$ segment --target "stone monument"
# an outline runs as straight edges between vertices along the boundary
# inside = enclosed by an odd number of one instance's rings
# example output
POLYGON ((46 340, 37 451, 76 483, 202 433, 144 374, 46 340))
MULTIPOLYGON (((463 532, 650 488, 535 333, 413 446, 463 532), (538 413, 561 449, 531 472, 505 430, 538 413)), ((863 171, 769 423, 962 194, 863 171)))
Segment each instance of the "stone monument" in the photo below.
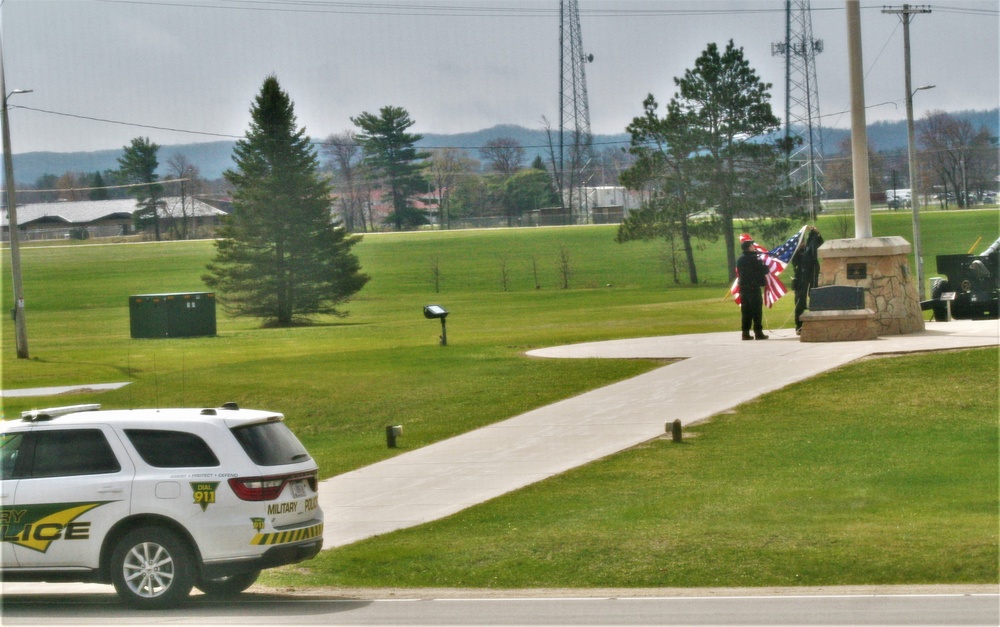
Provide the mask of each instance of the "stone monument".
POLYGON ((802 317, 803 324, 800 340, 806 342, 869 340, 882 335, 897 335, 924 331, 924 321, 909 261, 911 246, 904 238, 894 236, 833 240, 825 242, 818 252, 820 263, 819 287, 844 286, 862 289, 864 296, 864 307, 821 311, 807 311, 802 317))
POLYGON ((901 237, 873 237, 871 220, 870 187, 868 168, 860 9, 859 0, 847 0, 846 7, 851 107, 852 162, 855 212, 855 239, 827 240, 819 250, 820 272, 819 287, 839 286, 864 292, 864 306, 854 303, 842 309, 833 308, 820 311, 810 311, 802 315, 801 342, 835 341, 876 339, 880 335, 908 334, 924 330, 924 322, 909 265, 910 244, 901 237))

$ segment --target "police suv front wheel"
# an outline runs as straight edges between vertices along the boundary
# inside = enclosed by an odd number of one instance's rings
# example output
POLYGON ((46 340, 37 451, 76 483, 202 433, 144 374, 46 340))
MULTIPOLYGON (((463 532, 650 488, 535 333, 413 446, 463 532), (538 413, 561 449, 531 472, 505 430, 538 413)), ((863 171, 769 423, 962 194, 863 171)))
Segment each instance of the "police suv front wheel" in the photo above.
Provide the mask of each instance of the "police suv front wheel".
POLYGON ((123 537, 113 551, 111 567, 113 583, 118 594, 124 603, 139 609, 157 609, 175 605, 189 595, 194 583, 194 560, 185 542, 175 532, 157 527, 143 527, 130 532, 123 537))

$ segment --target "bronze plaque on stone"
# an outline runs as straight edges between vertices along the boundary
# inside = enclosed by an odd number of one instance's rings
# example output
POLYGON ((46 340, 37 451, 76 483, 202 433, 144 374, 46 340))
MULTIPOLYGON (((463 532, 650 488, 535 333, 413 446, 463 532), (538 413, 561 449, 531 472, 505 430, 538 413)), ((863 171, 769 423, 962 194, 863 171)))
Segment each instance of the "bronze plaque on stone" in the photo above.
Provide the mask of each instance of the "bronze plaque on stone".
POLYGON ((861 280, 867 278, 867 263, 848 263, 846 267, 847 273, 847 278, 851 280, 861 280))

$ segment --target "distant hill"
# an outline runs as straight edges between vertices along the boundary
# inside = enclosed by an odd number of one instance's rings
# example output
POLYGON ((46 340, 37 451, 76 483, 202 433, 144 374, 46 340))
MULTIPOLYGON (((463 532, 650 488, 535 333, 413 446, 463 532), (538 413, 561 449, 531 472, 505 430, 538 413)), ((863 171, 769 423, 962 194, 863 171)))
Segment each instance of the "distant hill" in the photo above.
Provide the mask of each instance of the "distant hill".
MULTIPOLYGON (((31 152, 14 155, 16 179, 24 186, 33 185, 42 175, 51 174, 59 176, 66 172, 90 173, 118 168, 117 158, 121 155, 121 149, 90 152, 57 153, 53 152, 31 152)), ((545 130, 527 128, 514 125, 499 125, 487 129, 459 134, 426 134, 418 144, 419 148, 452 147, 466 149, 473 158, 479 158, 479 149, 490 140, 502 137, 515 139, 525 147, 527 164, 539 155, 548 160, 548 138, 545 130)), ((234 165, 231 157, 234 141, 213 142, 162 146, 159 156, 161 175, 166 173, 165 165, 173 154, 182 154, 199 169, 203 177, 210 180, 221 178, 224 171, 234 165)), ((894 122, 874 122, 868 126, 868 139, 877 151, 893 151, 907 148, 905 121, 894 122)), ((956 117, 969 120, 975 128, 986 127, 995 136, 1000 135, 1000 110, 995 109, 988 111, 963 111, 952 114, 956 117)), ((851 136, 848 129, 826 128, 822 131, 824 153, 835 154, 842 140, 851 136)), ((615 135, 595 135, 593 142, 597 150, 628 146, 628 135, 623 133, 615 135)))
MULTIPOLYGON (((888 152, 907 149, 906 121, 890 122, 879 121, 868 124, 867 132, 869 143, 879 152, 888 152)), ((1000 135, 1000 109, 978 111, 969 110, 950 113, 956 118, 968 120, 974 129, 985 127, 995 137, 1000 135)), ((824 152, 828 154, 836 153, 841 141, 850 137, 850 129, 844 129, 824 128, 823 133, 823 142, 824 152)))
MULTIPOLYGON (((117 169, 119 165, 117 159, 122 153, 122 149, 87 152, 71 152, 67 153, 45 152, 31 152, 14 155, 15 179, 23 184, 34 184, 42 175, 51 174, 59 176, 67 172, 88 173, 117 169)), ((175 154, 184 154, 190 162, 198 167, 203 177, 210 179, 220 178, 224 170, 234 166, 231 157, 234 145, 232 141, 162 146, 158 155, 161 176, 166 174, 166 163, 175 154)))
MULTIPOLYGON (((541 156, 547 163, 549 159, 549 142, 547 132, 542 129, 531 129, 514 125, 498 125, 493 127, 473 132, 458 134, 427 134, 417 145, 425 150, 434 147, 452 147, 466 149, 473 158, 480 159, 479 150, 491 140, 501 138, 509 138, 517 140, 525 149, 526 156, 525 165, 529 165, 537 156, 541 156)), ((615 135, 594 135, 593 142, 595 149, 599 151, 607 147, 628 147, 629 136, 623 133, 615 135)))

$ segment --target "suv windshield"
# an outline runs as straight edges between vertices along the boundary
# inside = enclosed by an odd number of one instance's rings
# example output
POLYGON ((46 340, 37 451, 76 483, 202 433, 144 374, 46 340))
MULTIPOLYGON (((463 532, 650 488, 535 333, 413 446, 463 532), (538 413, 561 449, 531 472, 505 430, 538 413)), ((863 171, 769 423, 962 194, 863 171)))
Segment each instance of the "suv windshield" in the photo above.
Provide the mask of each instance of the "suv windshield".
POLYGON ((299 463, 310 459, 308 452, 291 431, 284 423, 275 421, 244 426, 232 429, 233 434, 244 450, 254 463, 263 466, 272 466, 299 463))

